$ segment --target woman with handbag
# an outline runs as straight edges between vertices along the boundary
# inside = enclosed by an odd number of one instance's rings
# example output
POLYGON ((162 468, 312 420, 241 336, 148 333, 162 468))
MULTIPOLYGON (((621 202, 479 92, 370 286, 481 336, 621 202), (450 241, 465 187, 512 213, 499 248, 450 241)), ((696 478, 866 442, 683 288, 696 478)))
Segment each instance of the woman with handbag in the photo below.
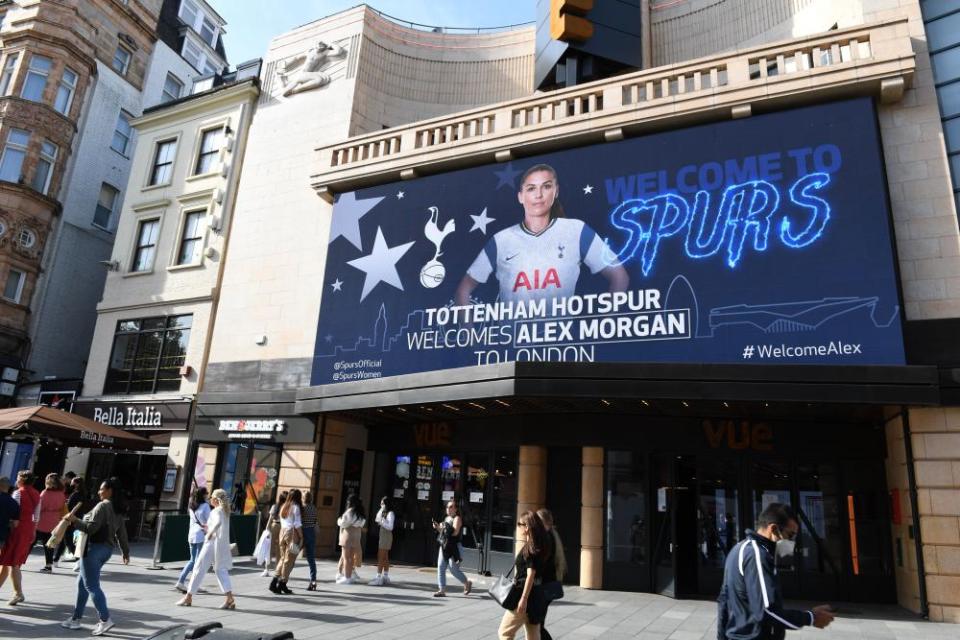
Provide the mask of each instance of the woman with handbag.
POLYGON ((102 568, 112 555, 115 543, 120 545, 124 565, 129 563, 129 550, 125 523, 122 515, 125 511, 118 481, 115 477, 102 482, 98 494, 101 501, 81 520, 75 515, 66 516, 87 541, 77 545, 80 556, 80 574, 77 581, 77 603, 71 618, 61 623, 62 627, 78 631, 88 599, 92 597, 99 619, 92 633, 96 636, 103 635, 114 626, 100 582, 102 568))
POLYGON ((45 557, 45 565, 40 571, 52 574, 55 550, 46 545, 54 528, 66 513, 66 496, 63 483, 59 475, 55 473, 49 473, 45 478, 45 488, 40 495, 40 515, 37 523, 36 540, 42 545, 45 557))
POLYGON ((563 544, 558 532, 554 525, 553 514, 543 507, 536 512, 543 524, 546 532, 547 554, 548 559, 545 565, 542 580, 544 596, 543 612, 541 623, 541 640, 553 640, 551 636, 545 627, 545 620, 549 604, 554 600, 563 597, 562 582, 567 570, 567 566, 563 544))
MULTIPOLYGON (((67 497, 66 508, 68 513, 72 513, 81 518, 86 514, 86 493, 83 481, 80 477, 74 476, 70 481, 70 491, 67 497)), ((59 563, 64 551, 68 550, 74 562, 80 560, 77 556, 73 541, 75 528, 71 525, 67 530, 62 541, 57 550, 54 556, 54 564, 59 563)))
POLYGON ((18 473, 16 485, 17 489, 13 496, 20 508, 19 520, 11 523, 12 529, 0 555, 0 589, 10 574, 15 594, 7 604, 14 606, 24 601, 21 567, 26 561, 35 540, 36 520, 39 516, 40 494, 33 486, 35 476, 31 471, 23 470, 18 473))
POLYGON ((470 595, 472 588, 472 582, 465 575, 459 566, 462 560, 462 549, 460 544, 462 537, 463 519, 458 505, 455 500, 449 500, 446 505, 446 516, 442 522, 433 522, 433 528, 438 534, 437 540, 439 545, 437 565, 438 591, 433 594, 434 597, 445 597, 446 577, 447 570, 464 585, 464 595, 470 595))
POLYGON ((366 523, 366 514, 361 500, 354 493, 347 496, 345 512, 338 518, 337 523, 340 529, 338 541, 341 547, 341 558, 338 565, 338 572, 335 584, 353 584, 358 579, 355 572, 356 557, 360 553, 362 528, 366 523))
POLYGON ((204 542, 207 531, 207 523, 212 509, 207 502, 207 487, 199 487, 194 492, 188 504, 188 516, 189 514, 187 541, 190 549, 190 559, 181 572, 174 589, 187 594, 186 580, 195 567, 196 562, 204 542))
POLYGON ((287 586, 288 579, 303 543, 302 526, 302 495, 298 489, 293 489, 288 493, 287 498, 279 511, 280 521, 280 534, 279 551, 280 557, 276 569, 275 576, 268 589, 275 594, 290 594, 294 593, 287 586))
POLYGON ((527 640, 540 640, 541 623, 544 610, 542 591, 539 587, 547 564, 550 560, 547 538, 547 534, 539 517, 532 511, 525 511, 518 520, 518 539, 523 542, 523 547, 516 557, 514 583, 509 596, 501 603, 505 610, 498 632, 500 640, 513 640, 520 628, 524 628, 527 640))
POLYGON ((180 606, 192 606, 192 596, 197 593, 207 571, 213 566, 220 587, 225 596, 225 601, 221 604, 220 609, 235 610, 236 606, 229 574, 232 564, 232 553, 230 541, 230 501, 224 489, 216 489, 211 493, 210 502, 213 508, 207 521, 207 529, 186 594, 176 604, 180 606))

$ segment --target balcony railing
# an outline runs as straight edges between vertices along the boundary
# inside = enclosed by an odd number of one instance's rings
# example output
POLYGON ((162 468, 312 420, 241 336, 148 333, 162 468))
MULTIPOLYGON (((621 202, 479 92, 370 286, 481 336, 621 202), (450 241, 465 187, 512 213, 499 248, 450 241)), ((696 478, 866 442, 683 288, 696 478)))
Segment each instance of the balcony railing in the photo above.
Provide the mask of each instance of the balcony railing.
POLYGON ((625 75, 366 134, 318 149, 312 185, 323 195, 443 170, 536 153, 557 147, 620 139, 628 134, 751 114, 755 108, 767 109, 856 95, 876 95, 884 102, 898 101, 913 77, 915 62, 906 17, 789 40, 625 75))

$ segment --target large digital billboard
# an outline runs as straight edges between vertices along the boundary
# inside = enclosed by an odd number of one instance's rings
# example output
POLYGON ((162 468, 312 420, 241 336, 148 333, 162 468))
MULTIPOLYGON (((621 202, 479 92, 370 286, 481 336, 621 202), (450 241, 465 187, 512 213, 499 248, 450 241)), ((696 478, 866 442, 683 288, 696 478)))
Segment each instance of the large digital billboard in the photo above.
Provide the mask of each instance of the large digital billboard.
POLYGON ((679 130, 378 186, 340 195, 334 206, 312 376, 313 385, 512 361, 655 362, 770 364, 904 364, 896 270, 875 112, 870 99, 856 99, 679 130))

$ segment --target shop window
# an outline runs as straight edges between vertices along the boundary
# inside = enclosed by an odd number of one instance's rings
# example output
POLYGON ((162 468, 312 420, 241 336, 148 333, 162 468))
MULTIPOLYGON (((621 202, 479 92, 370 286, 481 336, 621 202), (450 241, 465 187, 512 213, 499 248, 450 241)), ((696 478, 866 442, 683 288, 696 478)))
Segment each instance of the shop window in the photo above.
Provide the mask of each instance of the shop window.
POLYGON ((242 508, 238 510, 244 514, 252 514, 269 509, 274 500, 279 472, 281 448, 276 445, 253 443, 230 443, 226 445, 221 481, 217 486, 229 488, 234 506, 239 506, 242 499, 242 508))
POLYGON ((700 566, 722 572, 726 555, 733 546, 739 541, 742 528, 739 521, 737 485, 738 481, 737 466, 731 461, 707 459, 698 459, 696 476, 697 488, 698 554, 700 566))
POLYGON ((177 140, 167 140, 157 143, 154 159, 149 181, 149 186, 169 184, 172 176, 172 171, 176 150, 177 140))
POLYGON ((119 197, 119 191, 107 182, 102 183, 98 200, 93 219, 93 225, 107 231, 111 231, 115 208, 119 197))
POLYGON ((841 505, 839 501, 837 467, 834 463, 799 463, 797 468, 798 498, 796 512, 800 522, 796 556, 799 570, 810 573, 840 575, 843 556, 843 532, 840 526, 841 505))
POLYGON ((126 156, 130 142, 132 131, 131 121, 132 116, 121 109, 118 116, 110 147, 122 155, 126 156))
POLYGON ((137 239, 137 244, 135 248, 131 272, 142 272, 150 270, 153 266, 156 250, 160 222, 159 219, 142 220, 139 224, 137 239))
POLYGON ((118 45, 111 63, 114 70, 122 76, 125 76, 129 68, 132 57, 131 52, 121 45, 118 45))
POLYGON ((186 212, 183 224, 176 264, 181 265, 194 264, 199 262, 203 241, 203 222, 206 216, 206 210, 186 212))
POLYGON ((495 465, 493 479, 494 484, 491 499, 491 535, 490 550, 496 552, 513 553, 516 533, 517 483, 517 459, 516 452, 506 453, 498 453, 495 457, 495 465))
POLYGON ((3 69, 2 75, 0 75, 0 95, 7 95, 11 85, 16 70, 16 66, 19 58, 19 53, 14 53, 7 56, 3 69))
POLYGON ((42 101, 43 96, 52 66, 52 60, 44 56, 32 55, 30 59, 28 70, 21 94, 21 97, 25 99, 38 102, 42 101))
POLYGON ((605 552, 607 561, 632 565, 642 565, 648 562, 647 552, 649 535, 648 518, 648 493, 645 487, 646 480, 643 456, 631 451, 611 451, 607 453, 606 482, 606 539, 605 552))
POLYGON ((215 129, 210 129, 202 132, 200 147, 196 163, 194 169, 194 175, 206 174, 215 170, 214 164, 216 159, 223 144, 223 136, 224 130, 222 126, 215 129))
POLYGON ((20 303, 22 293, 26 277, 25 273, 16 269, 10 269, 8 274, 3 293, 3 298, 14 303, 20 303))
POLYGON ((169 102, 180 98, 184 87, 184 83, 172 73, 168 73, 164 85, 162 96, 162 102, 169 102))
POLYGON ((40 154, 34 176, 31 186, 40 193, 47 194, 49 189, 58 152, 58 147, 48 140, 44 140, 41 144, 40 154))
POLYGON ((104 389, 105 394, 128 394, 151 393, 180 390, 180 369, 185 362, 192 323, 192 315, 168 316, 119 321, 117 326, 104 389))
POLYGON ((30 137, 29 132, 18 129, 10 129, 0 160, 0 180, 17 183, 21 181, 23 163, 27 153, 27 147, 30 137))
POLYGON ((75 72, 68 68, 64 68, 59 85, 54 105, 54 107, 60 114, 67 114, 71 106, 77 83, 78 76, 75 72))

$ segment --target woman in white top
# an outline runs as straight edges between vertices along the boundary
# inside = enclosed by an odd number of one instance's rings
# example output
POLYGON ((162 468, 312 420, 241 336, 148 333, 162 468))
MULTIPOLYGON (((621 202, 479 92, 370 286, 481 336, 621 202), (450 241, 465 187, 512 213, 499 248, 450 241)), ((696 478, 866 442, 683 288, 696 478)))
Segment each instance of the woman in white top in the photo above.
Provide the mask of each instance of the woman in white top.
POLYGON ((212 565, 220 587, 225 596, 225 600, 220 609, 235 609, 236 605, 229 574, 232 564, 232 558, 230 544, 230 502, 224 489, 215 489, 209 498, 213 508, 207 521, 207 531, 186 595, 175 604, 182 606, 192 606, 192 595, 197 593, 204 576, 212 565))
POLYGON ((369 584, 375 586, 381 586, 390 584, 389 571, 389 553, 392 547, 393 539, 393 531, 395 524, 395 515, 390 497, 384 496, 381 501, 380 508, 375 517, 375 522, 380 526, 377 556, 378 575, 369 584))
POLYGON ((294 593, 287 586, 288 579, 303 543, 302 524, 302 496, 300 490, 294 489, 289 492, 286 500, 279 511, 280 520, 279 559, 274 578, 269 587, 270 591, 277 594, 290 594, 294 593))
POLYGON ((346 510, 337 522, 340 528, 339 543, 342 549, 340 564, 342 568, 342 574, 338 573, 336 584, 352 584, 357 580, 354 571, 355 557, 358 553, 361 545, 361 532, 366 523, 366 514, 362 502, 357 495, 352 494, 347 497, 346 504, 346 510))
POLYGON ((186 581, 196 564, 206 534, 207 524, 211 511, 210 506, 207 502, 207 490, 205 486, 195 489, 188 506, 188 513, 189 517, 187 541, 190 549, 190 559, 183 569, 177 581, 176 589, 184 593, 187 593, 186 581))

